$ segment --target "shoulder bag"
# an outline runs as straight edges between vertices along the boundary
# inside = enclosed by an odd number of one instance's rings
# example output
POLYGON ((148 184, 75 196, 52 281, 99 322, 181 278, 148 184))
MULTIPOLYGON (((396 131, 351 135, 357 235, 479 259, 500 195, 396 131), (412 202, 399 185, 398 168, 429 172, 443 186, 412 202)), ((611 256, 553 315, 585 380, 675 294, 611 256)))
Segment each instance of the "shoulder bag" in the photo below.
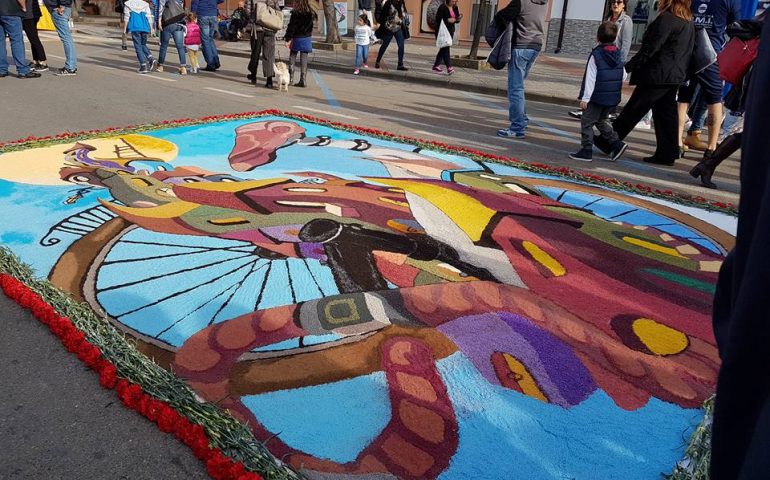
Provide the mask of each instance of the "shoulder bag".
POLYGON ((256 15, 255 20, 258 25, 264 28, 275 31, 281 30, 283 27, 284 19, 283 14, 280 10, 269 7, 266 3, 260 2, 256 4, 256 15))

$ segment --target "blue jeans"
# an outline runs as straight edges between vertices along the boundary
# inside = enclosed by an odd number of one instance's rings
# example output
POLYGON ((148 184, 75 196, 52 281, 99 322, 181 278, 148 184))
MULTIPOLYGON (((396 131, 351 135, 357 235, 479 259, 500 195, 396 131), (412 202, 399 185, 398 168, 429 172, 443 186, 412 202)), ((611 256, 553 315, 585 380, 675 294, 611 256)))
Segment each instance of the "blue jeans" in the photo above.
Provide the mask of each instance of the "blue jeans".
POLYGON ((152 55, 147 46, 148 32, 131 32, 131 37, 140 66, 149 66, 148 64, 152 59, 152 55))
POLYGON ((158 62, 162 65, 165 63, 166 54, 170 40, 173 38, 175 46, 177 50, 181 67, 186 65, 186 59, 184 41, 184 27, 180 24, 175 24, 169 25, 162 29, 160 36, 160 46, 158 62))
POLYGON ((379 50, 376 61, 379 64, 392 39, 395 38, 398 48, 398 66, 403 66, 404 48, 404 40, 403 31, 400 29, 393 33, 386 30, 385 38, 382 39, 382 44, 379 50))
POLYGON ((514 132, 525 132, 528 124, 528 119, 526 110, 524 82, 528 76, 530 70, 540 52, 533 49, 514 49, 508 67, 508 89, 510 130, 514 132))
POLYGON ((214 34, 217 28, 218 24, 216 16, 205 16, 197 18, 200 29, 201 37, 201 48, 207 67, 218 67, 220 63, 217 50, 214 39, 214 34))
POLYGON ((368 65, 369 45, 356 45, 356 53, 355 68, 357 69, 362 65, 360 64, 368 65))
POLYGON ((55 9, 49 9, 52 19, 58 35, 62 43, 66 59, 64 65, 66 69, 73 71, 77 69, 77 61, 74 43, 70 29, 69 24, 71 9, 70 7, 64 7, 64 13, 60 16, 55 9))
POLYGON ((25 54, 22 31, 22 18, 17 16, 0 16, 0 73, 8 73, 9 66, 7 60, 7 55, 5 39, 7 34, 10 39, 12 55, 18 75, 26 75, 30 70, 25 54))

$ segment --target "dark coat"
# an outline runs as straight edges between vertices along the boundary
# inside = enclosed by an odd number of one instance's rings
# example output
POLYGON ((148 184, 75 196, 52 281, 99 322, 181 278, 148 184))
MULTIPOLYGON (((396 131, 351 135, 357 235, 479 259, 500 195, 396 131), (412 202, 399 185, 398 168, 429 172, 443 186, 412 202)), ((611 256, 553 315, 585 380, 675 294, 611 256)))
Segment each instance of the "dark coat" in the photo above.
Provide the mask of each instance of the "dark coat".
POLYGON ((71 8, 73 0, 44 0, 44 5, 50 10, 55 9, 60 6, 63 7, 67 7, 71 8))
MULTIPOLYGON (((592 52, 589 59, 593 58, 597 68, 595 85, 590 101, 591 102, 604 107, 614 107, 620 104, 622 93, 622 86, 624 74, 623 68, 622 55, 620 49, 613 44, 598 45, 592 52)), ((584 78, 579 97, 577 98, 582 98, 585 90, 585 76, 584 78)))
POLYGON ((741 199, 735 248, 722 265, 714 303, 714 329, 722 364, 719 375, 713 423, 711 480, 744 480, 767 479, 770 468, 770 378, 767 370, 770 360, 770 297, 767 292, 770 281, 770 256, 766 253, 770 241, 770 174, 768 122, 770 115, 770 38, 770 23, 766 22, 749 92, 749 98, 743 135, 741 167, 741 199))
POLYGON ((39 4, 37 0, 26 0, 26 10, 25 14, 24 19, 37 19, 41 18, 42 14, 39 4))
POLYGON ((376 19, 379 27, 374 34, 379 38, 384 38, 393 33, 386 29, 386 25, 388 18, 391 13, 391 6, 393 6, 395 10, 395 15, 397 15, 403 20, 407 12, 405 5, 403 0, 386 0, 382 5, 381 9, 376 19))
MULTIPOLYGON (((445 23, 450 34, 450 35, 454 36, 456 23, 449 23, 450 13, 449 8, 446 3, 442 3, 439 7, 436 14, 436 30, 434 33, 436 38, 442 21, 445 23)), ((456 5, 453 8, 456 21, 459 20, 460 11, 456 5)))
MULTIPOLYGON (((0 16, 12 16, 23 17, 25 16, 24 12, 15 0, 0 0, 0 16)), ((5 37, 1 40, 5 43, 5 37)))
POLYGON ((307 37, 312 35, 314 21, 316 20, 316 15, 314 11, 302 12, 292 10, 284 39, 287 41, 297 38, 307 37))
POLYGON ((670 86, 682 84, 688 76, 688 71, 693 51, 695 38, 695 29, 693 23, 674 16, 671 12, 665 11, 658 16, 649 26, 643 37, 640 51, 630 60, 626 64, 626 69, 631 75, 630 83, 634 85, 657 86, 670 86))

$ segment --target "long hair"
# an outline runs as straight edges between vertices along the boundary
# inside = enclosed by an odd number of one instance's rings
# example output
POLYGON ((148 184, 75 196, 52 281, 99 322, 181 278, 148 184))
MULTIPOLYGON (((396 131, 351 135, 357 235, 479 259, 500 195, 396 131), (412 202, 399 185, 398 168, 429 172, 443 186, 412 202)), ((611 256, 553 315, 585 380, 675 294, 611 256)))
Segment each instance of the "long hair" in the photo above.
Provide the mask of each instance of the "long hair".
POLYGON ((691 9, 690 0, 660 0, 658 9, 661 14, 665 11, 670 11, 675 16, 687 21, 692 21, 693 17, 691 9))
POLYGON ((308 0, 296 0, 293 6, 293 10, 302 13, 310 12, 311 10, 308 0))

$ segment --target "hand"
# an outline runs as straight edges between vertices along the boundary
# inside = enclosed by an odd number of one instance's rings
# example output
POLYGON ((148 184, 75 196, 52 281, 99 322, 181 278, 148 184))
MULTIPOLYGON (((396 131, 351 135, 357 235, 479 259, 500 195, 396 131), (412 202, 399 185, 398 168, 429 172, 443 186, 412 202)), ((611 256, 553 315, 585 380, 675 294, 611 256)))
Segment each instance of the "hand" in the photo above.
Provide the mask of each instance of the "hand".
POLYGON ((56 10, 57 14, 61 16, 62 15, 64 14, 64 7, 60 6, 56 8, 56 10))
POLYGON ((290 49, 291 43, 292 42, 288 41, 286 43, 285 41, 286 48, 289 49, 290 49))
POLYGON ((582 101, 580 103, 580 107, 582 110, 586 110, 588 107, 588 102, 582 101))

